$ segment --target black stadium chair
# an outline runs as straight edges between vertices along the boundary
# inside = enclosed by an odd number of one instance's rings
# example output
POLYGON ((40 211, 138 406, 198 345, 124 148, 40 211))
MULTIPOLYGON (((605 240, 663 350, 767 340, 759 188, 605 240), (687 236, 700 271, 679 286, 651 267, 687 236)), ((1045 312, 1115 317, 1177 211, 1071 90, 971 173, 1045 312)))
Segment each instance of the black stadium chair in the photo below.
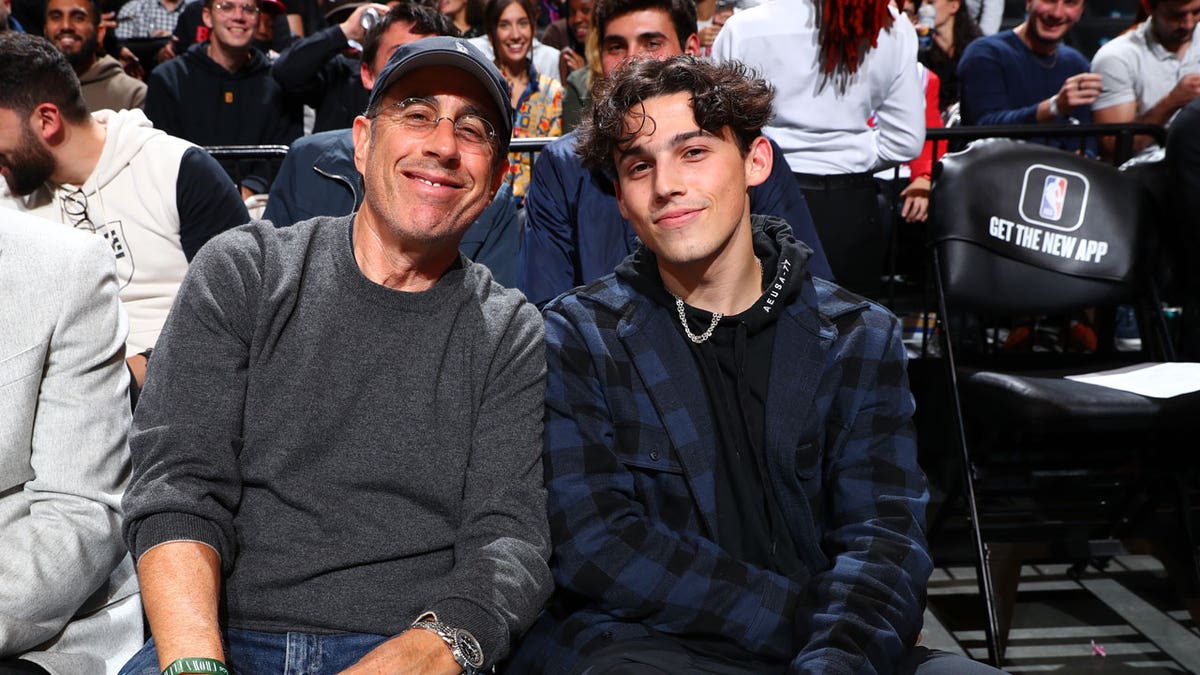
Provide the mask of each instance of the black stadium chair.
POLYGON ((1195 477, 1196 436, 1200 429, 1200 393, 1154 398, 1070 380, 1064 376, 1147 362, 1173 360, 1158 299, 1140 248, 1146 239, 1133 181, 1112 167, 1053 148, 1010 140, 990 140, 942 158, 931 197, 932 252, 940 331, 963 469, 961 495, 971 527, 984 607, 989 658, 1001 666, 1022 557, 1075 562, 1077 570, 1122 551, 1129 541, 1168 542, 1156 552, 1178 564, 1176 582, 1196 583, 1198 573, 1188 494, 1195 477), (1104 326, 1113 323, 1105 308, 1120 304, 1137 307, 1142 346, 1139 352, 1118 352, 1104 326), (1080 346, 1073 332, 1083 316, 1094 316, 1099 340, 1080 346), (1028 339, 1004 341, 1005 331, 1024 332, 1028 339))

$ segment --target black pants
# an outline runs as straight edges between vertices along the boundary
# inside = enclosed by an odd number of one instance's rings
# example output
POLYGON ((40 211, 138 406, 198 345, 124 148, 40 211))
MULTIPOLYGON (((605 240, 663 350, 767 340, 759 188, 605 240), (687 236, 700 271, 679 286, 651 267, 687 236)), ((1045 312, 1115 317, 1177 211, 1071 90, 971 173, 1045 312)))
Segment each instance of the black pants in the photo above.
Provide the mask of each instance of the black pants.
POLYGON ((888 242, 888 226, 880 217, 878 182, 868 174, 817 176, 806 174, 794 174, 804 195, 816 229, 837 283, 843 287, 870 298, 878 298, 882 289, 881 281, 888 242))

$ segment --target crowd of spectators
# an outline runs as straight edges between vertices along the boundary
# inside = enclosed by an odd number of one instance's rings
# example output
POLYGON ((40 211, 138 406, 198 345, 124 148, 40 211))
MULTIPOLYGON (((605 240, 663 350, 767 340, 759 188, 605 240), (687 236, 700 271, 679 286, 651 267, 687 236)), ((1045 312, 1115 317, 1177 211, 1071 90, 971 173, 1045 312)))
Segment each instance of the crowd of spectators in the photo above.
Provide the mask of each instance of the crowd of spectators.
MULTIPOLYGON (((1166 128, 1161 147, 1148 135, 1133 140, 1137 161, 1163 161, 1186 260, 1200 260, 1200 0, 1142 0, 1145 18, 1089 55, 1068 43, 1087 0, 1027 0, 1023 17, 1004 30, 997 0, 0 0, 0 43, 23 67, 0 63, 0 212, 13 215, 13 231, 34 227, 32 216, 103 237, 52 239, 58 265, 82 264, 69 285, 52 274, 36 275, 43 288, 120 307, 109 321, 64 302, 106 340, 88 362, 89 384, 106 392, 129 387, 133 405, 164 327, 175 321, 174 354, 168 353, 152 396, 188 411, 215 393, 171 388, 170 373, 220 385, 228 374, 188 362, 187 346, 209 346, 224 365, 247 367, 225 350, 248 348, 257 317, 215 318, 223 303, 255 284, 298 315, 308 308, 287 293, 312 292, 306 266, 347 295, 346 264, 368 265, 345 230, 360 227, 359 213, 383 222, 408 208, 432 230, 452 222, 453 236, 417 237, 423 256, 394 255, 394 241, 413 236, 381 226, 352 236, 372 236, 377 265, 430 265, 475 284, 461 301, 462 317, 447 307, 388 308, 388 319, 429 311, 449 332, 466 322, 475 333, 454 345, 487 344, 498 371, 519 367, 520 382, 541 381, 540 330, 531 308, 564 312, 563 295, 584 285, 589 303, 618 302, 603 288, 622 267, 637 291, 676 309, 687 339, 704 344, 726 315, 699 312, 674 293, 694 269, 668 260, 652 270, 641 238, 658 220, 688 219, 687 208, 668 209, 683 188, 677 182, 714 182, 686 164, 742 153, 734 193, 745 196, 746 221, 771 242, 753 241, 747 232, 741 254, 768 249, 769 267, 792 254, 819 283, 802 291, 842 307, 844 290, 877 299, 892 226, 925 219, 936 157, 925 131, 942 125, 1055 125, 1148 122, 1166 128), (631 62, 675 60, 685 83, 619 106, 607 97, 633 77, 631 62), (761 124, 739 118, 736 100, 719 98, 724 84, 685 78, 746 79, 760 95, 761 124), (204 148, 213 146, 290 146, 282 162, 218 163, 204 148), (189 274, 207 242, 252 219, 246 204, 263 204, 263 220, 234 236, 261 261, 242 258, 229 244, 189 274), (485 163, 480 157, 446 160, 441 141, 500 153, 485 163), (877 176, 903 166, 899 202, 890 213, 887 186, 877 176), (384 156, 417 136, 431 140, 391 168, 384 156), (599 128, 605 116, 642 115, 641 129, 599 128), (585 154, 607 142, 631 156, 616 164, 585 154), (508 149, 513 138, 548 140, 539 152, 508 149), (511 326, 491 326, 482 307, 511 313, 511 326), (705 126, 709 94, 720 105, 718 129, 705 126), (633 153, 633 140, 675 134, 633 153), (443 192, 473 194, 470 204, 449 203, 443 192), (686 146, 690 138, 713 136, 712 147, 686 146), (112 251, 112 261, 95 265, 97 248, 112 251), (397 189, 393 170, 415 185, 397 189), (689 148, 677 158, 658 145, 689 148)), ((132 563, 123 549, 67 563, 108 581, 106 597, 53 598, 59 614, 11 642, 0 615, 0 674, 21 653, 71 647, 79 610, 112 612, 112 627, 131 623, 132 563)), ((79 496, 115 534, 124 477, 109 475, 126 431, 99 429, 96 482, 79 496)), ((506 631, 528 628, 535 618, 454 598, 450 615, 505 627, 480 638, 492 653, 513 647, 506 631)), ((542 541, 472 553, 528 573, 538 593, 550 593, 542 541)), ((543 644, 516 653, 517 663, 557 658, 592 622, 534 627, 543 644)), ((1183 353, 1200 354, 1200 265, 1183 270, 1183 353)), ((557 598, 550 603, 562 616, 622 611, 583 567, 571 581, 601 599, 557 598)), ((433 322, 412 330, 437 364, 424 378, 414 369, 407 384, 444 397, 439 378, 451 354, 432 351, 433 322)), ((274 380, 248 407, 284 431, 291 420, 267 415, 267 402, 296 384, 267 362, 261 366, 274 380)), ((1117 149, 1111 137, 1032 140, 1113 162, 1117 149)), ((104 672, 93 663, 35 656, 33 672, 104 672)), ((288 346, 322 384, 335 380, 329 364, 306 352, 303 338, 288 346)), ((713 359, 705 386, 721 389, 730 356, 746 344, 696 357, 713 359)), ((187 531, 185 518, 168 523, 134 548, 138 555, 187 531)), ((324 308, 347 326, 369 323, 367 303, 324 308)), ((477 422, 471 390, 454 395, 459 431, 477 422)), ((240 403, 231 401, 221 442, 240 449, 240 403)), ((516 427, 489 431, 499 439, 530 440, 527 410, 516 427)), ((394 405, 434 428, 430 411, 403 397, 394 405)), ((0 240, 50 256, 7 231, 9 216, 0 217, 0 240)), ((107 635, 109 671, 130 646, 107 635)), ((163 497, 143 470, 139 488, 145 503, 163 497)), ((237 537, 196 534, 228 555, 237 537)), ((765 267, 757 255, 761 287, 788 270, 765 267)), ((869 659, 906 659, 911 641, 869 659)), ((20 540, 23 554, 40 554, 34 534, 20 540)), ((438 616, 416 618, 444 639, 438 616)), ((312 338, 346 347, 350 333, 312 338)), ((48 489, 31 473, 23 479, 30 493, 48 489)), ((483 519, 487 504, 453 504, 483 519)), ((264 475, 280 468, 236 457, 264 475)), ((607 334, 585 349, 611 349, 607 334)), ((0 267, 0 280, 12 284, 13 268, 0 267)), ((357 412, 347 399, 339 425, 357 412)), ((301 398, 288 399, 296 416, 304 411, 301 398)), ((35 317, 56 332, 55 315, 35 317)), ((383 273, 376 281, 389 286, 396 278, 383 273)))

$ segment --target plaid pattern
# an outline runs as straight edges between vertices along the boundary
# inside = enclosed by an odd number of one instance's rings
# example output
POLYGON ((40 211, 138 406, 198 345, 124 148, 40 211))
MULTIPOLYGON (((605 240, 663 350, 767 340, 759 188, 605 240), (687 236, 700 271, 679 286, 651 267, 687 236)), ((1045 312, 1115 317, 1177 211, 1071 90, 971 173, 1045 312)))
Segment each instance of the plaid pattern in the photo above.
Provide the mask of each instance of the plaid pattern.
POLYGON ((163 31, 168 36, 174 32, 178 18, 186 5, 186 1, 179 2, 173 10, 166 8, 160 0, 132 0, 121 7, 118 14, 117 37, 122 40, 137 38, 152 37, 156 31, 163 31))
POLYGON ((552 566, 558 591, 515 655, 509 672, 567 673, 581 655, 619 639, 657 632, 696 639, 729 640, 760 656, 790 661, 792 672, 853 673, 889 672, 914 643, 920 628, 925 587, 932 565, 922 530, 928 494, 924 476, 917 465, 905 357, 896 319, 887 311, 822 280, 805 281, 801 295, 779 318, 766 416, 768 474, 808 570, 792 579, 734 560, 716 544, 713 428, 697 367, 673 324, 674 316, 611 275, 551 303, 546 310, 548 377, 544 458, 554 547, 552 566))

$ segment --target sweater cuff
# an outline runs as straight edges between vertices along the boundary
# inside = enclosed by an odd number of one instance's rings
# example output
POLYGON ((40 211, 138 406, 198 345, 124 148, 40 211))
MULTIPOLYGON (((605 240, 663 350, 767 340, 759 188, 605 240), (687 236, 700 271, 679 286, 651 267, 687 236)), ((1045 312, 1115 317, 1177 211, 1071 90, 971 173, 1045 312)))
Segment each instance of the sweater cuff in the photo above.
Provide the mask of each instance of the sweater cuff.
POLYGON ((138 561, 145 552, 158 545, 173 541, 195 541, 211 546, 218 554, 223 562, 232 559, 222 547, 222 538, 216 525, 205 519, 190 513, 161 513, 149 516, 141 521, 130 545, 130 550, 138 561))
POLYGON ((463 598, 453 597, 437 601, 428 609, 436 614, 438 620, 453 628, 464 629, 471 633, 479 643, 484 655, 484 669, 489 668, 507 655, 510 645, 509 635, 505 626, 497 621, 479 605, 463 598))

